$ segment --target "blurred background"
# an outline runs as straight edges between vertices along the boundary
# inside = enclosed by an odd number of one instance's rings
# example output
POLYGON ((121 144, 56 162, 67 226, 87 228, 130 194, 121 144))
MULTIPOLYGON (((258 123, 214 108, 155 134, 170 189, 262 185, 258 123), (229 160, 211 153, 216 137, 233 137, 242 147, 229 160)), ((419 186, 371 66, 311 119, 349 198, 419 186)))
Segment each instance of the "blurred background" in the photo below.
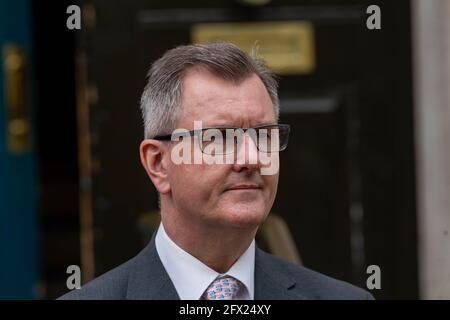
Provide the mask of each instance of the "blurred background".
POLYGON ((289 148, 282 153, 278 195, 272 211, 280 229, 257 236, 260 246, 312 269, 366 288, 367 266, 378 265, 381 271, 381 288, 370 291, 378 299, 450 299, 450 87, 450 0, 389 1, 305 0, 223 0, 213 1, 103 0, 65 1, 0 0, 0 44, 2 61, 0 67, 0 299, 53 299, 68 291, 66 284, 68 265, 80 265, 84 283, 129 259, 141 250, 158 223, 156 192, 140 164, 138 149, 143 133, 139 102, 150 64, 167 50, 181 44, 222 40, 233 42, 247 50, 258 40, 261 56, 280 77, 281 122, 291 124, 289 148), (66 11, 71 4, 81 8, 81 29, 68 29, 68 21, 75 11, 66 11), (367 9, 371 4, 380 7, 380 29, 372 29, 367 9))

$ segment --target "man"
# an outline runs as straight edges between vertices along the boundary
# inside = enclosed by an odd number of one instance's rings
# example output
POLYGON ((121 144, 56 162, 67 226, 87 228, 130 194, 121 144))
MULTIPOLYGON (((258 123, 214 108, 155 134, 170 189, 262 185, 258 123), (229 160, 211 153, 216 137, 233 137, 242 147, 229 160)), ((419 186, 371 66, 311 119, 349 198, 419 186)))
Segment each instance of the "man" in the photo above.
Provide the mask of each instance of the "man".
POLYGON ((141 162, 160 196, 161 224, 156 234, 141 253, 126 263, 61 298, 66 299, 372 299, 371 295, 363 290, 269 255, 256 247, 254 238, 259 225, 265 220, 274 202, 278 181, 278 152, 286 148, 289 126, 278 124, 279 106, 276 81, 269 70, 257 59, 249 56, 232 44, 219 43, 215 44, 181 46, 169 51, 152 65, 141 102, 145 128, 145 138, 140 147, 141 162))

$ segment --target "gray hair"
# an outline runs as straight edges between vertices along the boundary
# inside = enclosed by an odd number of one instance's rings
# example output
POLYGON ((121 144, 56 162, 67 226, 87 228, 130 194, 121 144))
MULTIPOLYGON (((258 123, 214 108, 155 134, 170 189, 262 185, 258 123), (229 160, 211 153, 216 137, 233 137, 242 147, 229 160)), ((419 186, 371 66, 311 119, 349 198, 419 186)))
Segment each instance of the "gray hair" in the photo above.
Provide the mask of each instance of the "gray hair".
POLYGON ((259 77, 265 86, 272 102, 276 121, 279 116, 279 102, 277 90, 277 81, 275 76, 266 66, 264 62, 256 57, 256 49, 252 50, 251 56, 247 54, 238 47, 230 43, 213 43, 211 44, 204 44, 182 45, 168 51, 159 59, 152 64, 148 74, 148 82, 143 92, 140 105, 145 129, 145 138, 152 138, 160 134, 169 134, 175 129, 180 113, 182 82, 183 77, 187 69, 198 66, 203 67, 221 78, 238 83, 255 74, 259 77))

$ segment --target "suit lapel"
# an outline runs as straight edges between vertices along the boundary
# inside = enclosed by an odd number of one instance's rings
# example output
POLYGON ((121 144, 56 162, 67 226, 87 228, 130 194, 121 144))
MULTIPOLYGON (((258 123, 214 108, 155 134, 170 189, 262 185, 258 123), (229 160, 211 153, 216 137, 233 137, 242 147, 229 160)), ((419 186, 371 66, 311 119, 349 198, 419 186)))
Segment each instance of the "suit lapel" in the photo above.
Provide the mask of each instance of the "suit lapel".
POLYGON ((255 300, 299 300, 308 299, 307 295, 299 292, 299 289, 296 282, 286 272, 278 262, 277 264, 273 257, 258 248, 257 247, 255 257, 255 289, 254 296, 255 300))
POLYGON ((127 299, 134 299, 145 300, 149 299, 160 300, 179 300, 179 297, 174 286, 167 273, 157 253, 155 242, 155 232, 150 242, 136 257, 129 275, 127 293, 127 299))

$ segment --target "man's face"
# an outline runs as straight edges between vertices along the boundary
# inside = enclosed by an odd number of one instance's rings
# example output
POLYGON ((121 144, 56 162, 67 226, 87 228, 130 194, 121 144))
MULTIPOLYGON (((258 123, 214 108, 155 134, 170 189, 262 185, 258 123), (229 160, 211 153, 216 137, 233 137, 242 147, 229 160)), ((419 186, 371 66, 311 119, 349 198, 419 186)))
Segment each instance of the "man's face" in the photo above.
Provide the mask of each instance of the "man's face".
MULTIPOLYGON (((265 218, 271 209, 276 194, 278 179, 278 173, 271 175, 261 175, 261 166, 259 162, 249 160, 258 156, 258 152, 251 139, 245 138, 236 155, 243 160, 238 163, 230 164, 176 164, 170 161, 168 169, 168 176, 173 203, 178 213, 188 219, 211 226, 223 226, 245 228, 258 226, 265 218)), ((224 126, 246 128, 260 125, 276 123, 272 102, 268 93, 258 75, 253 75, 239 84, 224 80, 201 68, 192 68, 186 72, 182 85, 182 111, 177 127, 189 130, 194 130, 194 121, 202 121, 203 128, 224 126)), ((198 144, 192 143, 193 147, 198 148, 198 144)), ((271 157, 278 157, 277 153, 271 157)))

